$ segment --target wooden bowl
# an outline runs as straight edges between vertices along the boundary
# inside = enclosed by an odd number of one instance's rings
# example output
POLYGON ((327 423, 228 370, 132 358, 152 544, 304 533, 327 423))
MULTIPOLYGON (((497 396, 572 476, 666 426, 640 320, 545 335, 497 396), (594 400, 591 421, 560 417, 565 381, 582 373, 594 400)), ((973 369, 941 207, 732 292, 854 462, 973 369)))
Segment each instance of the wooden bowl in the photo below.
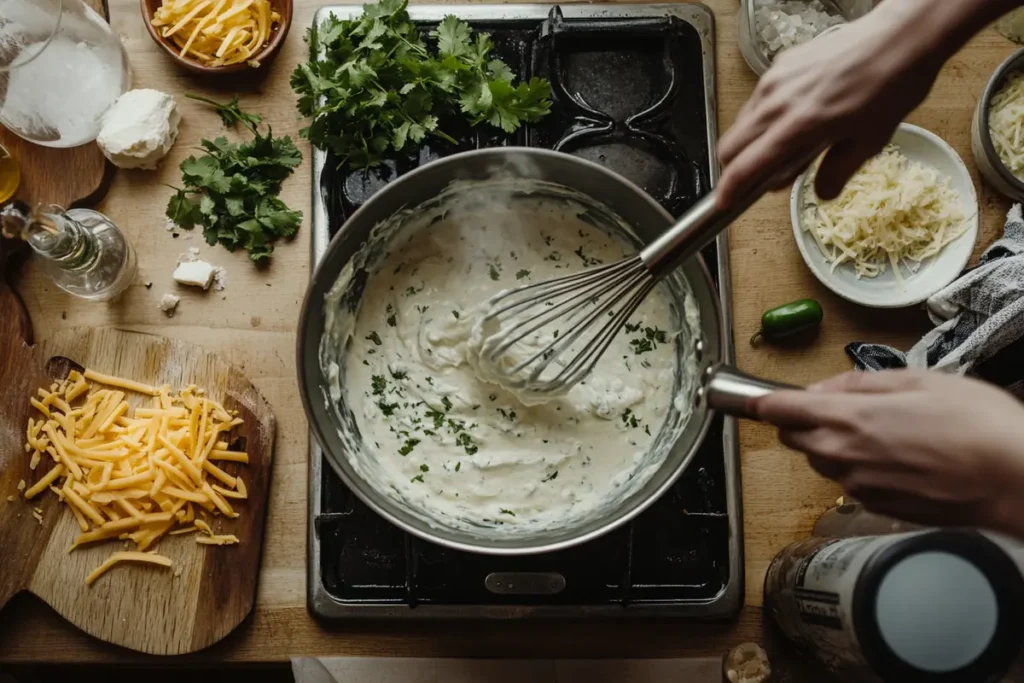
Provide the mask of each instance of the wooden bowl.
POLYGON ((291 27, 293 14, 293 0, 270 0, 271 8, 280 14, 280 22, 272 29, 267 44, 251 59, 260 63, 260 67, 254 68, 245 62, 217 67, 205 66, 190 58, 183 58, 180 54, 177 45, 169 39, 162 36, 158 28, 152 25, 151 20, 158 8, 163 4, 163 0, 140 0, 141 9, 146 27, 151 37, 178 65, 187 70, 200 75, 211 75, 237 73, 247 70, 257 72, 261 69, 276 55, 283 43, 291 27))

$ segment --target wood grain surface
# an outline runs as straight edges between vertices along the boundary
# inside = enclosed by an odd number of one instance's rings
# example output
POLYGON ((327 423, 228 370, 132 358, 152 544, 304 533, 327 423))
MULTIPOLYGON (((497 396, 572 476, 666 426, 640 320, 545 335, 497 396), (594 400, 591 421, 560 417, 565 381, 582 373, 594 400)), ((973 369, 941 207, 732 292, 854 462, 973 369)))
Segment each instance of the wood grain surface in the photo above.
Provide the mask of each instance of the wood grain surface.
MULTIPOLYGON (((32 206, 39 204, 55 204, 67 208, 92 204, 101 200, 111 182, 114 170, 95 143, 91 143, 71 148, 52 148, 30 143, 0 125, 0 141, 18 161, 21 168, 21 181, 15 196, 32 206)), ((109 17, 106 0, 84 0, 103 17, 109 17)))
MULTIPOLYGON (((163 209, 170 191, 160 183, 178 184, 177 164, 204 138, 222 134, 216 115, 179 97, 184 120, 179 141, 157 173, 121 172, 100 208, 122 226, 138 251, 141 279, 114 306, 78 304, 54 288, 30 263, 19 285, 41 338, 68 325, 115 325, 200 343, 240 367, 270 402, 279 424, 260 585, 254 615, 222 642, 198 655, 207 660, 280 660, 293 655, 368 655, 561 657, 655 657, 720 654, 742 641, 767 639, 761 612, 763 575, 769 561, 782 547, 809 534, 817 517, 834 502, 840 491, 809 469, 804 459, 781 446, 771 428, 747 423, 741 425, 743 503, 746 562, 746 603, 737 621, 728 624, 616 623, 317 623, 305 609, 308 432, 295 379, 295 334, 299 306, 309 278, 309 230, 306 222, 293 243, 278 246, 268 270, 255 270, 240 253, 233 255, 163 231, 163 209), (162 292, 174 290, 170 277, 177 255, 193 244, 203 247, 203 258, 228 268, 229 282, 223 293, 177 291, 183 298, 177 315, 169 320, 156 308, 162 292)), ((803 264, 792 236, 787 193, 764 198, 730 229, 736 338, 741 369, 778 380, 804 384, 851 368, 842 348, 855 339, 909 346, 928 325, 921 310, 871 311, 847 304, 822 288, 803 264), (826 313, 821 336, 804 346, 750 348, 746 343, 766 307, 809 296, 819 299, 826 313)), ((265 115, 277 134, 295 135, 304 122, 298 119, 288 81, 292 66, 306 56, 302 36, 321 0, 296 0, 294 28, 265 80, 229 84, 193 78, 177 70, 148 36, 136 0, 111 0, 111 22, 126 41, 138 86, 159 88, 177 95, 194 90, 221 97, 241 93, 242 106, 265 115)), ((971 162, 969 135, 972 111, 988 76, 1016 46, 986 30, 948 64, 926 102, 909 119, 946 139, 972 168, 982 207, 978 251, 998 236, 1008 204, 980 182, 971 162)), ((0 619, 0 660, 111 661, 129 655, 79 634, 34 599, 16 599, 0 619)), ((727 130, 757 82, 738 52, 738 0, 705 0, 715 14, 719 128, 727 130)), ((303 166, 285 186, 283 200, 308 214, 311 189, 308 154, 303 166)))
MULTIPOLYGON (((39 597, 70 622, 96 638, 150 654, 182 654, 201 649, 223 638, 250 613, 255 597, 274 440, 274 419, 265 400, 240 372, 215 355, 187 342, 109 328, 69 328, 32 347, 23 343, 11 325, 0 340, 0 404, 6 407, 0 419, 0 576, 0 610, 15 593, 26 589, 39 597), (235 520, 213 520, 214 533, 232 533, 240 539, 239 545, 220 547, 198 545, 191 535, 164 537, 156 548, 175 563, 170 569, 131 565, 117 566, 88 588, 83 579, 113 552, 122 549, 120 542, 95 544, 67 552, 72 540, 80 533, 73 516, 49 491, 30 502, 22 498, 17 487, 22 480, 30 486, 49 470, 48 459, 33 472, 28 466, 29 456, 21 449, 28 417, 39 417, 26 398, 69 370, 66 361, 50 362, 53 357, 70 360, 84 367, 156 385, 169 384, 174 388, 197 384, 230 410, 237 410, 244 423, 230 433, 230 442, 241 438, 250 457, 249 465, 226 463, 223 469, 248 481, 249 498, 238 506, 241 516, 235 520), (42 522, 31 515, 34 508, 41 510, 42 522)), ((136 396, 129 399, 140 404, 144 397, 136 396)))

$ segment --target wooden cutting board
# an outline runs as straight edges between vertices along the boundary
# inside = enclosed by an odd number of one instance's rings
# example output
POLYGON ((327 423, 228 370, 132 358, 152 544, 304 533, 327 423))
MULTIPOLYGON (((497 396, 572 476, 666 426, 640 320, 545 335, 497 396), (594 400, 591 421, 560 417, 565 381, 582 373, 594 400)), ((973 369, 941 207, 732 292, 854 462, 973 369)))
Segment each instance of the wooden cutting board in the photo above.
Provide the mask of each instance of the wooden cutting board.
MULTIPOLYGON (((72 148, 50 148, 28 142, 0 126, 0 141, 19 162, 21 170, 21 181, 15 196, 32 206, 39 204, 56 204, 65 208, 94 205, 102 199, 108 189, 113 176, 113 166, 109 164, 96 144, 92 143, 72 148)), ((110 20, 105 0, 84 0, 87 4, 105 19, 110 20)))
POLYGON ((275 423, 267 402, 246 378, 227 362, 195 345, 160 337, 106 328, 71 328, 31 347, 25 342, 13 316, 21 315, 20 304, 7 285, 0 280, 0 315, 8 323, 0 327, 0 488, 0 610, 14 594, 27 590, 41 598, 71 623, 99 639, 150 654, 181 654, 199 650, 223 638, 249 614, 254 603, 270 480, 275 423), (250 464, 222 463, 224 470, 245 479, 250 497, 234 506, 242 515, 235 520, 213 519, 214 532, 236 534, 241 543, 233 546, 200 546, 191 535, 164 537, 155 547, 175 563, 171 569, 125 564, 117 566, 87 588, 83 579, 115 550, 124 550, 122 543, 102 543, 68 552, 68 547, 79 530, 72 513, 49 491, 28 502, 17 491, 22 478, 30 486, 48 470, 48 457, 33 473, 23 447, 28 416, 38 417, 28 403, 28 397, 68 371, 68 363, 56 357, 66 358, 81 366, 151 384, 169 384, 176 389, 194 382, 229 409, 237 410, 244 423, 232 432, 228 442, 249 452, 250 464), (31 513, 36 506, 43 512, 41 524, 31 513))

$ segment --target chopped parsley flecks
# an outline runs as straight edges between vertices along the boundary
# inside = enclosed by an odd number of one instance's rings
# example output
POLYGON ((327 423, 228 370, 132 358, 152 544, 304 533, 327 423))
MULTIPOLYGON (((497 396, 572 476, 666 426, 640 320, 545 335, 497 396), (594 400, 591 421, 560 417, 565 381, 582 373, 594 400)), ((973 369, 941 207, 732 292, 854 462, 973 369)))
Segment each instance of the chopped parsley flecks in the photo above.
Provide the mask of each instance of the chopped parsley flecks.
POLYGON ((427 305, 416 305, 416 309, 421 315, 425 313, 429 310, 429 306, 427 305))
POLYGON ((390 304, 388 304, 386 310, 387 316, 386 321, 388 326, 392 327, 396 327, 397 323, 396 313, 394 307, 390 304))
POLYGON ((408 438, 405 443, 399 450, 400 455, 405 456, 412 452, 416 445, 420 443, 420 440, 415 438, 408 438))
POLYGON ((420 474, 413 477, 412 477, 410 481, 416 483, 414 482, 423 483, 424 479, 423 474, 420 474))
POLYGON ((441 398, 441 402, 444 407, 446 412, 450 412, 453 406, 450 400, 447 396, 441 398))
POLYGON ((517 272, 515 276, 517 280, 526 278, 530 275, 531 271, 527 269, 522 269, 517 272))
POLYGON ((474 442, 471 436, 466 432, 461 432, 456 439, 456 445, 463 447, 465 451, 468 455, 472 455, 478 452, 479 448, 474 442))
POLYGON ((644 428, 645 433, 649 436, 651 435, 651 433, 648 425, 645 425, 644 428))
POLYGON ((391 370, 389 367, 389 371, 392 377, 397 380, 406 379, 408 375, 407 371, 403 370, 391 370))
POLYGON ((372 395, 383 395, 386 388, 386 381, 383 375, 374 375, 371 377, 372 395))
POLYGON ((516 516, 514 512, 510 510, 502 508, 500 510, 500 514, 506 515, 514 517, 516 516))
POLYGON ((461 461, 457 462, 455 467, 454 470, 455 472, 459 472, 461 468, 461 461))
POLYGON ((496 408, 497 412, 510 421, 514 421, 517 416, 516 412, 512 409, 506 410, 502 408, 496 408))
POLYGON ((585 266, 588 267, 602 264, 603 262, 600 258, 592 257, 584 254, 582 244, 574 253, 579 256, 585 266))
POLYGON ((498 396, 495 394, 490 394, 488 398, 489 398, 489 400, 493 402, 493 401, 497 400, 498 396))
POLYGON ((548 475, 542 479, 542 483, 545 482, 549 482, 557 478, 558 474, 558 473, 557 469, 555 471, 548 475))
POLYGON ((644 336, 632 339, 629 343, 637 355, 655 350, 659 344, 664 344, 668 342, 668 337, 666 332, 657 328, 646 327, 644 330, 644 336))
POLYGON ((384 399, 380 399, 377 404, 382 413, 386 417, 391 416, 398 407, 399 405, 398 403, 394 403, 388 404, 384 399))
POLYGON ((372 332, 364 338, 368 340, 372 341, 375 345, 380 346, 382 345, 382 341, 380 337, 376 331, 372 331, 372 332))
POLYGON ((440 429, 443 427, 445 420, 445 414, 439 411, 432 410, 428 410, 426 414, 426 418, 433 420, 433 425, 435 429, 440 429))
POLYGON ((500 279, 500 269, 493 263, 489 265, 489 275, 492 280, 496 281, 500 279))
POLYGON ((632 428, 636 428, 639 426, 639 422, 638 418, 634 415, 631 409, 627 408, 624 412, 621 417, 623 424, 624 424, 632 428))
POLYGON ((639 323, 635 324, 626 323, 624 328, 627 333, 631 333, 635 332, 639 330, 641 326, 639 323))
POLYGON ((407 287, 403 294, 406 296, 412 296, 422 291, 425 287, 425 285, 422 285, 418 288, 411 286, 407 287))
POLYGON ((429 466, 425 464, 421 464, 419 468, 421 472, 429 472, 429 466))
POLYGON ((464 422, 451 419, 447 420, 449 432, 453 434, 457 434, 465 430, 465 424, 464 422))
POLYGON ((451 312, 454 317, 456 320, 460 319, 460 313, 456 310, 452 310, 451 312))
POLYGON ((548 261, 558 262, 562 260, 560 252, 556 251, 552 251, 549 255, 544 258, 548 261))
POLYGON ((550 246, 551 245, 553 241, 553 237, 546 235, 542 235, 544 241, 546 245, 550 246))

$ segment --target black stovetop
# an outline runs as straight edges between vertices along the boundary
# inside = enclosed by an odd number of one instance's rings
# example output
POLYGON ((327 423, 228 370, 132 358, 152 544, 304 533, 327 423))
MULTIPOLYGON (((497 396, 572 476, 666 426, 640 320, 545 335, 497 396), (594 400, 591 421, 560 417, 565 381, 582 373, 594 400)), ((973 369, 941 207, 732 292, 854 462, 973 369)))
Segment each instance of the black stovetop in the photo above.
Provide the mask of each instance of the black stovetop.
MULTIPOLYGON (((581 547, 539 556, 502 558, 456 552, 422 541, 394 527, 363 505, 340 481, 330 467, 319 467, 319 509, 313 512, 320 564, 310 572, 333 602, 345 606, 376 605, 521 606, 690 605, 714 602, 738 574, 729 548, 734 530, 729 517, 726 437, 722 419, 717 417, 697 456, 673 489, 631 524, 581 547)), ((339 172, 328 155, 319 181, 331 236, 360 204, 391 179, 432 159, 480 147, 521 145, 560 150, 603 164, 632 180, 678 216, 710 189, 709 104, 715 94, 706 92, 707 41, 691 23, 665 14, 643 18, 565 18, 556 6, 546 20, 509 18, 472 21, 473 29, 491 33, 498 55, 523 77, 542 76, 551 80, 554 96, 552 115, 509 136, 488 127, 470 128, 446 121, 443 128, 461 144, 432 143, 416 155, 391 159, 384 166, 364 172, 339 172)), ((717 284, 720 275, 715 244, 703 253, 717 284)))

